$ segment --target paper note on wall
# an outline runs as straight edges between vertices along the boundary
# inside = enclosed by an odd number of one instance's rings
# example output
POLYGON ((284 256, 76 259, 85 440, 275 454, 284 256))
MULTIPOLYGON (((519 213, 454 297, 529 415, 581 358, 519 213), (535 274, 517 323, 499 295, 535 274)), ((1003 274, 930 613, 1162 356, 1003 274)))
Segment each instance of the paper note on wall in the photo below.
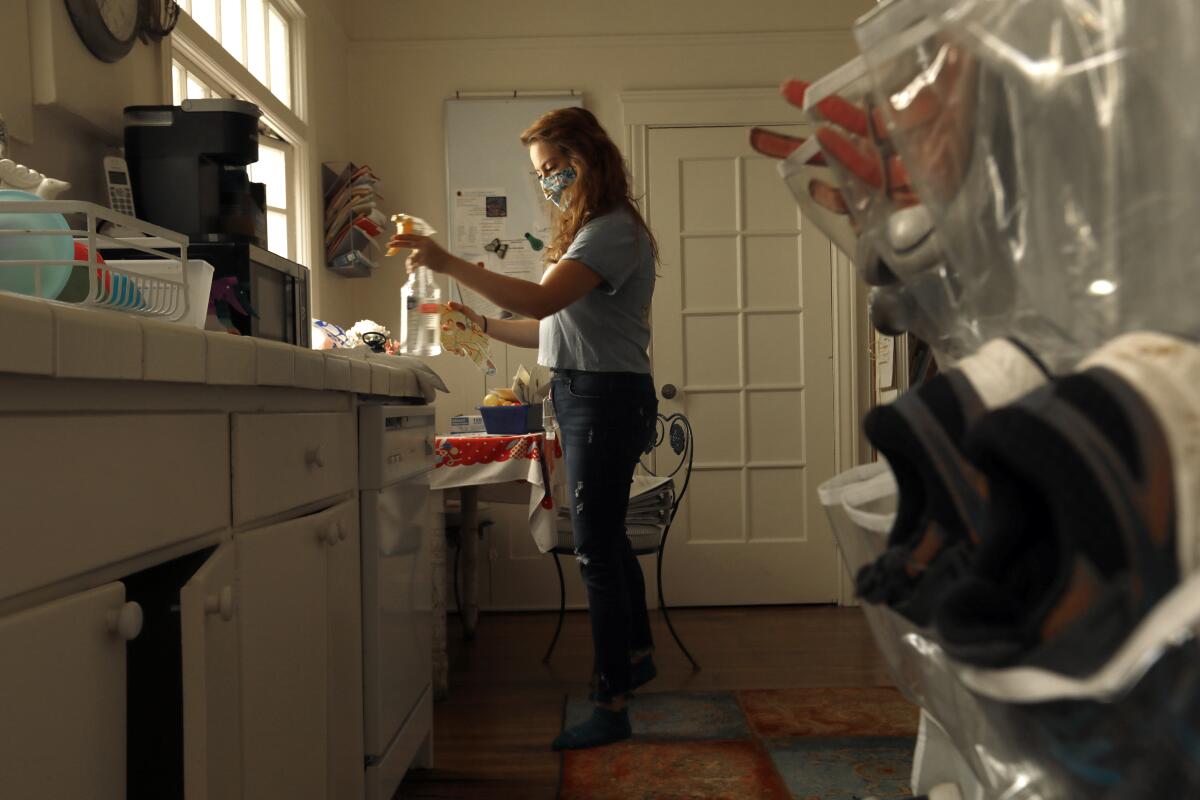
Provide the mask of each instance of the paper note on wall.
POLYGON ((490 240, 507 238, 507 196, 504 188, 460 188, 455 191, 455 228, 453 232, 452 251, 461 257, 464 252, 479 252, 490 240))
MULTIPOLYGON (((506 247, 508 212, 508 196, 502 187, 479 188, 459 188, 454 191, 455 219, 451 249, 452 253, 469 262, 494 271, 501 271, 497 266, 497 252, 503 254, 506 247)), ((456 282, 453 293, 463 303, 481 314, 492 317, 506 315, 501 308, 473 290, 456 282)))
POLYGON ((526 240, 522 238, 508 241, 505 255, 497 269, 504 274, 512 277, 533 282, 540 281, 542 273, 542 254, 534 251, 526 240))
POLYGON ((896 388, 895 369, 894 338, 890 336, 886 336, 876 332, 875 336, 876 340, 875 356, 876 370, 876 386, 880 390, 896 388))
MULTIPOLYGON (((473 290, 469 289, 460 282, 454 280, 451 287, 451 298, 469 307, 484 316, 493 317, 500 317, 505 313, 500 307, 473 290)), ((469 263, 477 265, 481 270, 486 268, 487 256, 482 251, 478 252, 468 252, 457 255, 469 263)))

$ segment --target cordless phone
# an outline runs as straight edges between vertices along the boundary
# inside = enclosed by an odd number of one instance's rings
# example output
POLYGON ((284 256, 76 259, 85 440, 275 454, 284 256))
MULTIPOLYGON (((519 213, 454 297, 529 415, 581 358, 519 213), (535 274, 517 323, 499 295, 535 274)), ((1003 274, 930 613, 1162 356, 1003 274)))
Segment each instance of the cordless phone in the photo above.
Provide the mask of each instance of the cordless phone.
POLYGON ((104 157, 104 167, 108 189, 110 207, 115 211, 132 217, 136 216, 128 168, 124 159, 116 156, 104 157))

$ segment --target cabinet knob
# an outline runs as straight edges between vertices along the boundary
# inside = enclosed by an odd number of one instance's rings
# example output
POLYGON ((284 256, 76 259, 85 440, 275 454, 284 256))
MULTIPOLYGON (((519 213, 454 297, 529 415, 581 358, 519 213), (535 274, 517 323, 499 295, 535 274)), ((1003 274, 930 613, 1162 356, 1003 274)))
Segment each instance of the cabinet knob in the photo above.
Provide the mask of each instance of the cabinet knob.
POLYGON ((305 463, 307 467, 311 467, 322 468, 325 464, 325 462, 321 446, 315 447, 306 449, 305 454, 305 463))
POLYGON ((117 635, 125 641, 131 641, 139 635, 143 625, 144 617, 142 607, 136 602, 127 602, 118 610, 107 612, 107 627, 110 632, 117 635))
POLYGON ((320 543, 327 544, 331 546, 337 544, 338 542, 346 539, 346 534, 342 527, 341 523, 333 523, 328 526, 319 529, 317 533, 317 538, 320 543))
POLYGON ((224 621, 228 621, 232 620, 234 614, 233 591, 231 586, 224 586, 218 594, 206 596, 204 603, 205 613, 210 615, 219 614, 224 621))

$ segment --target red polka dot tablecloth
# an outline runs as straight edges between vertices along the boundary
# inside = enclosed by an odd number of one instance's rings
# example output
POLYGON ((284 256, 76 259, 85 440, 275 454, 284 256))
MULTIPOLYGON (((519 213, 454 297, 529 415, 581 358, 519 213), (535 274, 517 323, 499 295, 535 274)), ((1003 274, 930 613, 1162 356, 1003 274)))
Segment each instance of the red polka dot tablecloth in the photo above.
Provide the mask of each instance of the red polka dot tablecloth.
POLYGON ((531 533, 539 548, 546 553, 556 542, 556 514, 554 496, 563 497, 565 473, 563 467, 561 442, 552 434, 538 432, 524 435, 488 435, 478 434, 440 435, 436 437, 437 465, 431 476, 431 489, 438 490, 515 481, 526 481, 532 486, 529 508, 531 533))

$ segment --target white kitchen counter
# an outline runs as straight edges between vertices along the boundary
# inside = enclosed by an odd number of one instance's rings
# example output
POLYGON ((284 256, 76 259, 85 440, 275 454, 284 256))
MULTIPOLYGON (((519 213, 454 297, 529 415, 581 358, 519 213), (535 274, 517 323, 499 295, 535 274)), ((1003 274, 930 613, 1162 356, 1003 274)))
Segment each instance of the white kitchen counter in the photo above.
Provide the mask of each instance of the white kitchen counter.
POLYGON ((431 403, 438 390, 446 391, 439 377, 418 359, 374 354, 364 350, 316 351, 272 341, 199 330, 155 320, 8 294, 0 292, 0 373, 61 378, 225 386, 279 387, 391 397, 420 398, 431 403))

